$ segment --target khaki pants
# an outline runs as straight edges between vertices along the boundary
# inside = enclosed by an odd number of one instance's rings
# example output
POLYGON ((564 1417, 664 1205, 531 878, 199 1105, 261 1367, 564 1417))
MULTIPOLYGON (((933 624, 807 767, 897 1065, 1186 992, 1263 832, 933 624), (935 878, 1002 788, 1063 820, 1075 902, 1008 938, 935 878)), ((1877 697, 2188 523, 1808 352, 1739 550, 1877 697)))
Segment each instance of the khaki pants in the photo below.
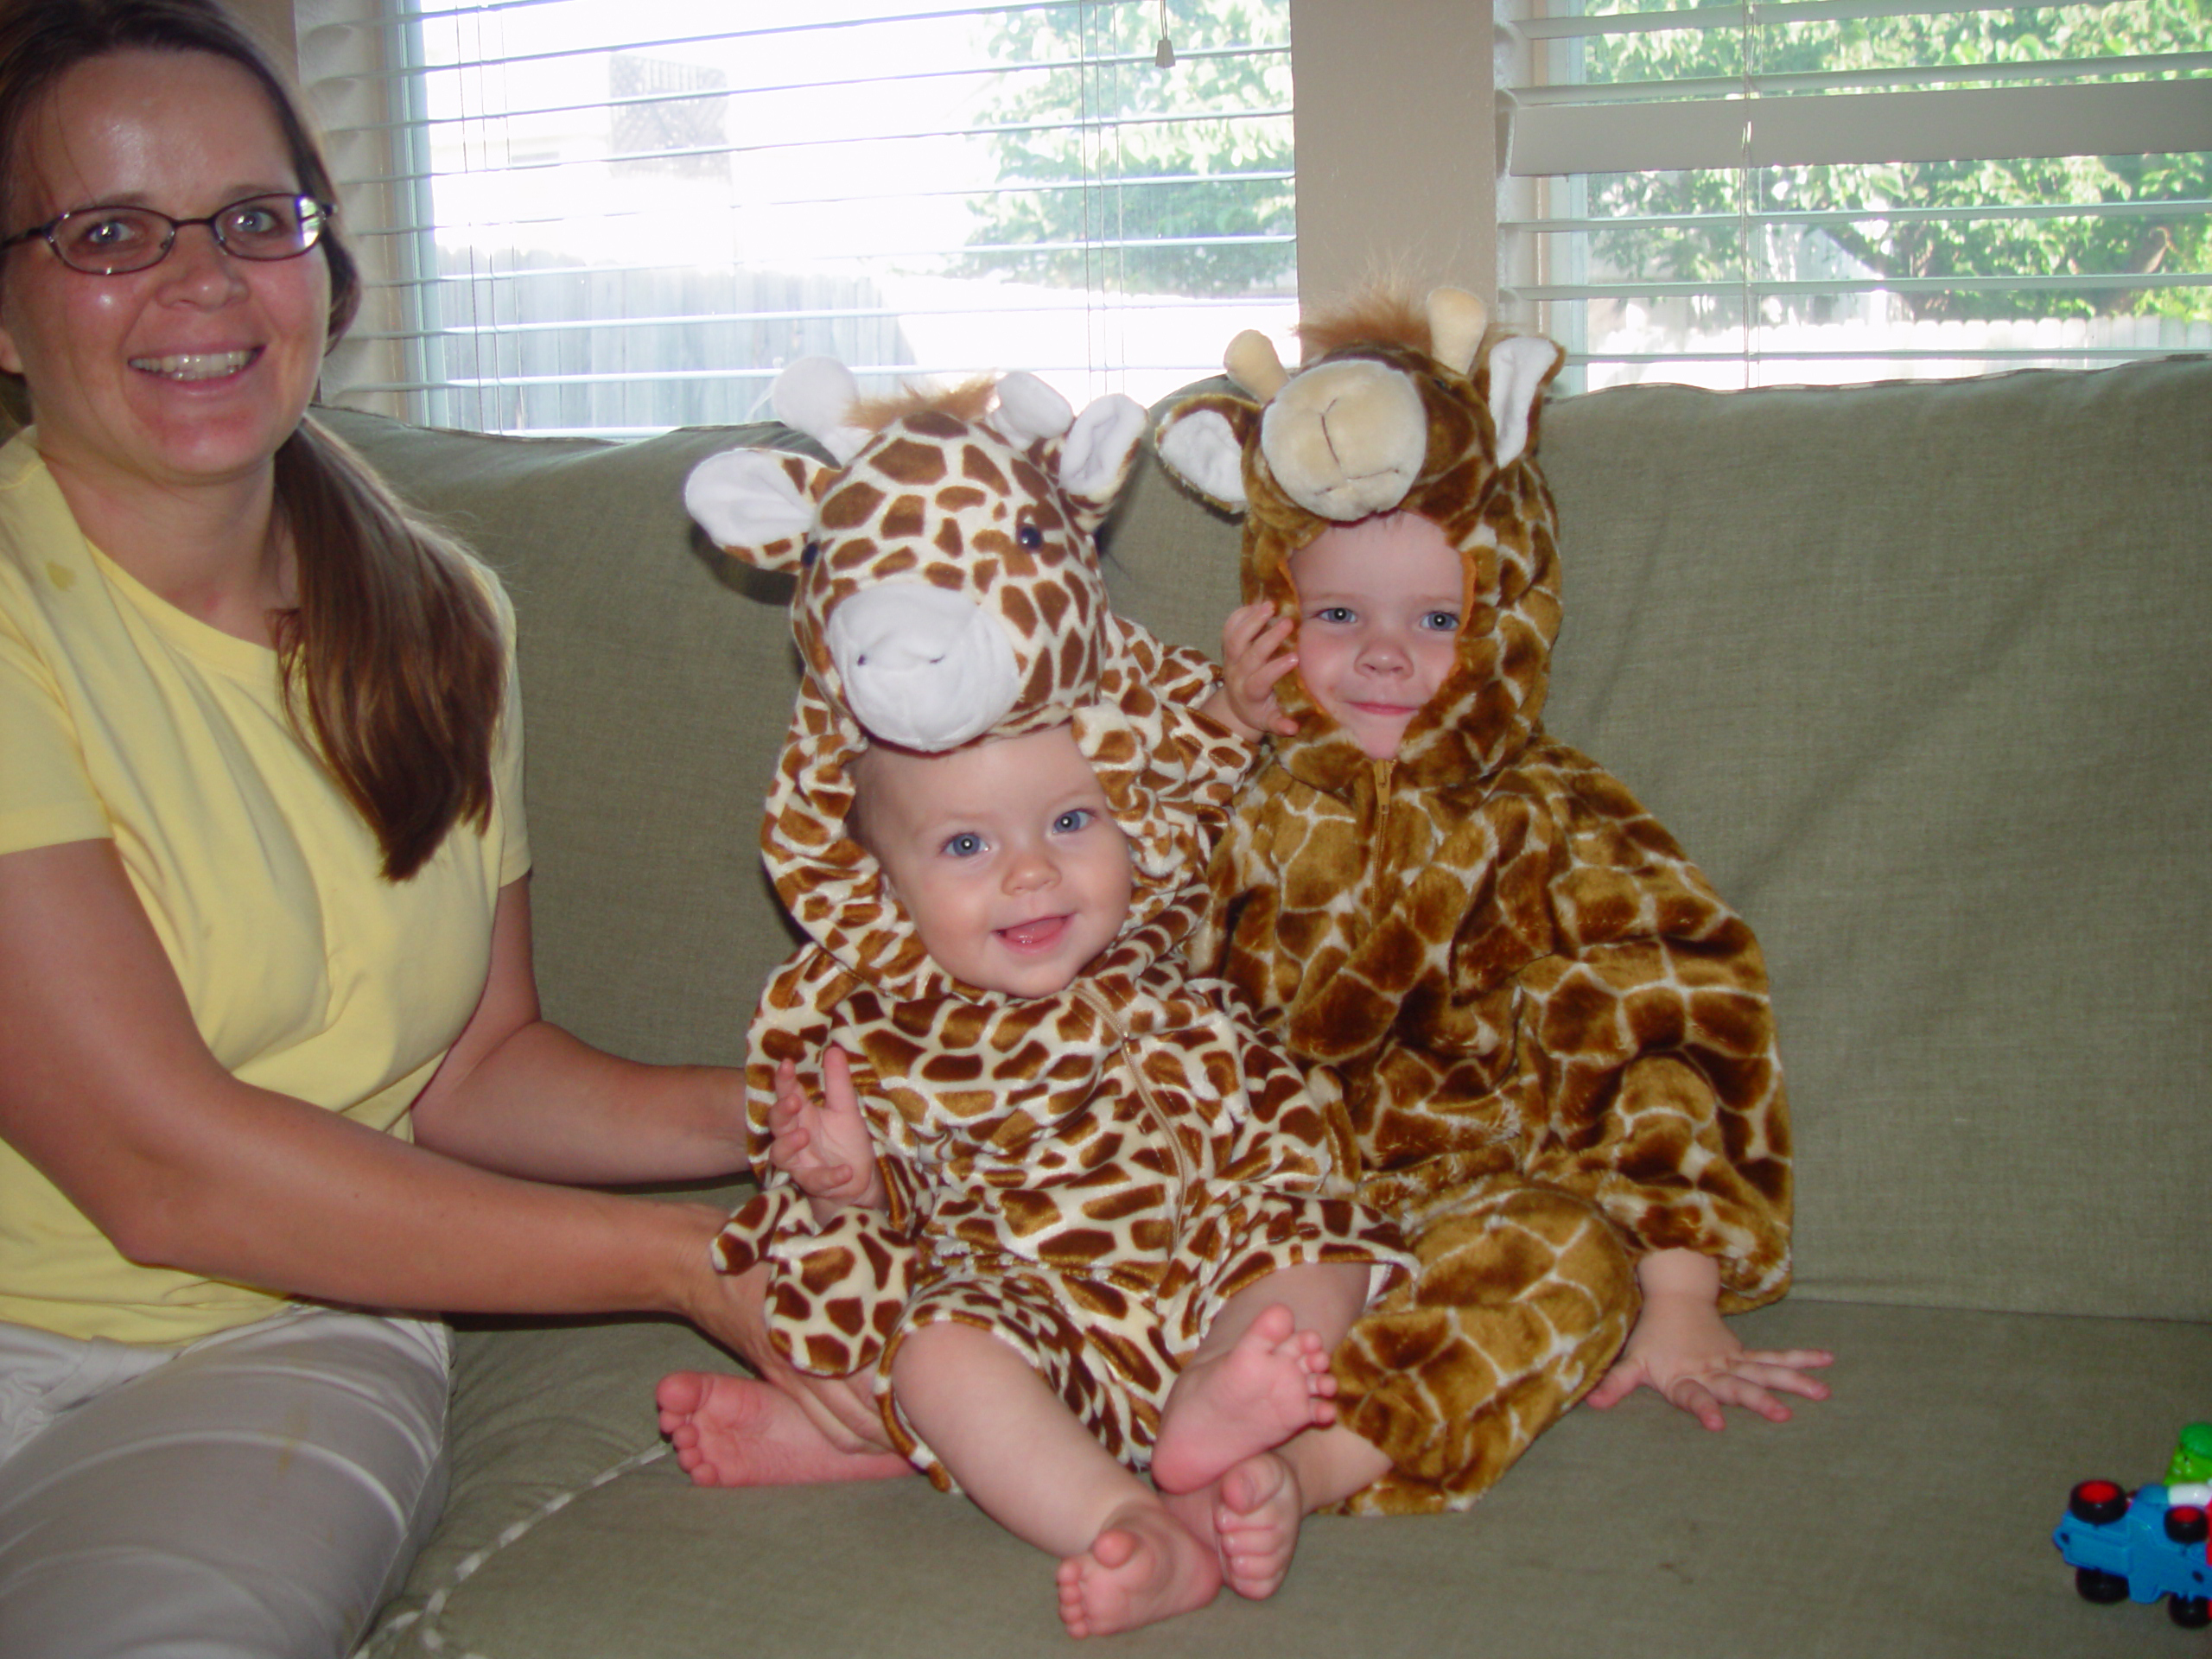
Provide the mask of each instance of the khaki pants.
POLYGON ((323 1659, 349 1651, 383 1599, 397 1586, 443 1503, 447 1474, 443 1446, 449 1338, 442 1324, 299 1307, 176 1350, 77 1339, 0 1323, 0 1653, 12 1659, 323 1659))

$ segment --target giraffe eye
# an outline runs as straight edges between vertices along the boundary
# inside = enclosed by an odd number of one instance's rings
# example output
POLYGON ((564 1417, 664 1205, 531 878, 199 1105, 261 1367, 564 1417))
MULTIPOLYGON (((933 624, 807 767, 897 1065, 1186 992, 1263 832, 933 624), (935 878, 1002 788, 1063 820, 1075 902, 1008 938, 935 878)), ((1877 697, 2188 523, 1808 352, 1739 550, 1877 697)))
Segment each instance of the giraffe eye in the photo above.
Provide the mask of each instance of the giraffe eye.
POLYGON ((819 553, 819 542, 810 539, 804 546, 800 556, 800 564, 802 569, 810 568, 816 561, 819 553))
POLYGON ((1024 523, 1018 525, 1016 538, 1020 545, 1025 549, 1034 550, 1042 547, 1045 538, 1041 527, 1033 523, 1024 523))

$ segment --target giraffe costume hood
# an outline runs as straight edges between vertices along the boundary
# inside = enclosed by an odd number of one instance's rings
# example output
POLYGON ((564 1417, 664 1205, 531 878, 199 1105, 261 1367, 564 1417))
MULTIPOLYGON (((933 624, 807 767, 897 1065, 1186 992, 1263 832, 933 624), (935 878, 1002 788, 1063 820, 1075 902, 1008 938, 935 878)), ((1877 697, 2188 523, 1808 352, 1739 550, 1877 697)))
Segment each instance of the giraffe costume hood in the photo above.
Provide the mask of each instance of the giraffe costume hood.
POLYGON ((956 984, 930 961, 873 855, 844 830, 854 797, 849 763, 874 740, 928 753, 1071 722, 1131 843, 1136 893, 1124 938, 1132 950, 1154 955, 1190 925, 1188 916, 1155 933, 1224 817, 1224 791, 1186 788, 1193 772, 1242 774, 1250 755, 1232 734, 1186 712, 1212 685, 1212 666, 1193 654, 1173 652, 1109 611, 1092 538, 1128 474, 1147 416, 1133 399, 1109 395, 1075 417, 1065 398, 1027 373, 869 407, 842 364, 822 358, 798 360, 779 374, 773 394, 778 416, 824 445, 836 464, 793 452, 738 449, 703 460, 686 480, 686 507, 726 554, 758 568, 796 576, 791 628, 805 672, 763 824, 762 849, 775 889, 796 920, 842 968, 887 992, 910 996, 951 993, 956 984))
POLYGON ((879 1153, 889 1212, 847 1210, 822 1223, 779 1174, 732 1217, 716 1247, 725 1271, 769 1262, 770 1337, 796 1366, 830 1376, 874 1366, 891 1435, 943 1485, 949 1480, 896 1410, 887 1381, 896 1344, 916 1325, 949 1318, 988 1327, 1021 1351, 1116 1455, 1141 1461, 1179 1356, 1195 1345, 1221 1300, 1278 1265, 1313 1259, 1403 1263, 1392 1236, 1346 1202, 1351 1145, 1341 1122, 1315 1110, 1288 1058, 1228 1014, 1222 988, 1187 977, 1179 949, 1205 912, 1206 855, 1252 755, 1250 746, 1196 710, 1217 677, 1205 658, 1169 649, 1108 608, 1092 537, 1127 474, 1147 417, 1131 399, 1105 397, 1081 414, 1028 374, 858 408, 842 365, 809 359, 779 378, 776 409, 834 458, 740 450, 702 461, 686 485, 691 514, 734 557, 797 575, 791 623, 805 673, 763 824, 763 854, 779 896, 811 938, 770 981, 750 1032, 747 1078, 757 1166, 766 1166, 766 1110, 784 1060, 815 1090, 828 1046, 844 1050, 879 1153), (1130 850, 1133 900, 1118 935, 1064 992, 1027 998, 962 982, 933 961, 874 855, 849 832, 855 758, 875 741, 932 753, 1065 724, 1097 779, 1130 850))
MULTIPOLYGON (((1453 671, 1407 729, 1392 773, 1400 785, 1436 789, 1475 783, 1518 757, 1536 736, 1560 613, 1557 556, 1549 499, 1533 465, 1520 464, 1535 443, 1538 397, 1557 372, 1560 353, 1548 340, 1509 337, 1478 358, 1484 312, 1474 296, 1441 289, 1427 312, 1351 321, 1351 331, 1389 327, 1396 336, 1355 338, 1289 377, 1263 335, 1241 334, 1228 354, 1230 374, 1258 398, 1203 394, 1178 404, 1163 418, 1156 444, 1169 471, 1245 523, 1241 578, 1246 602, 1264 600, 1286 616, 1300 611, 1291 557, 1330 526, 1396 512, 1430 519, 1463 561, 1464 604, 1453 671)), ((1297 737, 1274 741, 1277 760, 1317 787, 1341 793, 1375 766, 1294 674, 1278 685, 1278 701, 1301 725, 1297 737)), ((1310 340, 1325 338, 1319 324, 1302 332, 1310 340)))
POLYGON ((1288 374, 1262 336, 1239 336, 1226 361, 1243 393, 1200 393, 1166 414, 1155 442, 1169 473, 1243 520, 1243 592, 1298 615, 1294 556, 1331 527, 1392 512, 1427 518, 1460 556, 1464 594, 1452 669, 1387 760, 1370 760, 1292 673, 1277 688, 1298 734, 1275 738, 1214 857, 1210 918, 1189 946, 1194 969, 1228 979, 1245 1007, 1285 1039, 1319 1098, 1341 1102, 1360 1147, 1362 1198, 1402 1225, 1421 1273, 1357 1325, 1335 1360, 1346 1422, 1390 1455, 1395 1468, 1352 1507, 1402 1512, 1469 1504, 1615 1357, 1639 1306, 1634 1263, 1650 1252, 1686 1249, 1718 1264, 1724 1313, 1771 1301, 1787 1287, 1791 1192, 1786 1107, 1762 958, 1751 931, 1621 783, 1541 728, 1551 648, 1560 624, 1560 559, 1553 503, 1535 461, 1542 393, 1561 361, 1553 342, 1496 334, 1475 296, 1440 289, 1424 304, 1376 294, 1300 327, 1307 359, 1288 374))

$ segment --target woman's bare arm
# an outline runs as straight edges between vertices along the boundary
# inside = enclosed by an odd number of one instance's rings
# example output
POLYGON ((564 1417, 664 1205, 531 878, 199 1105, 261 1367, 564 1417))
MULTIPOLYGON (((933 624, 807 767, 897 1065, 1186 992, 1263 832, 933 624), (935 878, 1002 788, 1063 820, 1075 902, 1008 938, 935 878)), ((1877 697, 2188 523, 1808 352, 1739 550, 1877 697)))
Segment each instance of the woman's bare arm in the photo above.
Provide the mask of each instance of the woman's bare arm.
MULTIPOLYGON (((198 1034, 181 988, 111 844, 89 840, 0 856, 0 1135, 60 1186, 128 1257, 298 1295, 366 1306, 428 1310, 537 1312, 654 1310, 678 1313, 729 1341, 754 1337, 758 1313, 734 1306, 732 1283, 712 1272, 707 1249, 722 1217, 710 1206, 640 1200, 516 1179, 359 1126, 321 1108, 240 1083, 218 1063, 198 1034)), ((503 896, 493 979, 452 1064, 431 1084, 431 1141, 479 1152, 510 1131, 512 1165, 614 1179, 729 1167, 735 1155, 704 1150, 727 1141, 697 1126, 715 1117, 699 1078, 674 1080, 668 1116, 685 1128, 664 1138, 635 1128, 636 1154, 620 1157, 605 1086, 634 1082, 635 1069, 584 1050, 516 1012, 537 1007, 527 981, 527 911, 518 887, 503 896), (550 1128, 522 1132, 542 1098, 550 1128)))
POLYGON ((643 1065, 606 1054, 542 1020, 532 967, 531 927, 526 878, 502 889, 496 913, 490 969, 479 1007, 412 1109, 416 1141, 484 1168, 537 1179, 601 1184, 705 1178, 738 1173, 747 1168, 743 1075, 734 1068, 643 1065))

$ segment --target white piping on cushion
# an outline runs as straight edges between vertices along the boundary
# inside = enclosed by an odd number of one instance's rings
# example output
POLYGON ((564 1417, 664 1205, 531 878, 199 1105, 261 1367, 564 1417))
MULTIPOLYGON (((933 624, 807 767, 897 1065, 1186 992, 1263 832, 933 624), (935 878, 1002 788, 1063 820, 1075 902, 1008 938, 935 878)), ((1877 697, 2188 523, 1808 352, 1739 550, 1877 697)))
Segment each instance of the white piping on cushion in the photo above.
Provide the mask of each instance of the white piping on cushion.
POLYGON ((351 1659, 371 1659, 372 1649, 380 1649, 386 1656, 397 1651, 393 1643, 411 1628, 422 1652, 452 1656, 452 1659, 489 1659, 472 1648, 454 1649, 438 1627, 448 1599, 489 1560, 577 1498, 670 1454, 671 1446, 658 1442, 619 1462, 580 1486, 556 1493, 526 1516, 504 1529, 491 1543, 470 1554, 454 1566, 446 1583, 430 1595, 419 1611, 397 1618, 355 1649, 351 1659))

